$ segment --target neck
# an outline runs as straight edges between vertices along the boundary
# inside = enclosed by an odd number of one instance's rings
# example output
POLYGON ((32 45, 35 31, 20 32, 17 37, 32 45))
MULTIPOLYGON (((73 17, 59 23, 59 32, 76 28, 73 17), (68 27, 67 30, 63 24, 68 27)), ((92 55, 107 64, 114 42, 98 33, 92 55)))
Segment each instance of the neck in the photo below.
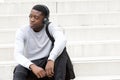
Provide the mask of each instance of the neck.
POLYGON ((37 32, 41 31, 44 26, 45 25, 42 25, 33 29, 36 33, 37 32))

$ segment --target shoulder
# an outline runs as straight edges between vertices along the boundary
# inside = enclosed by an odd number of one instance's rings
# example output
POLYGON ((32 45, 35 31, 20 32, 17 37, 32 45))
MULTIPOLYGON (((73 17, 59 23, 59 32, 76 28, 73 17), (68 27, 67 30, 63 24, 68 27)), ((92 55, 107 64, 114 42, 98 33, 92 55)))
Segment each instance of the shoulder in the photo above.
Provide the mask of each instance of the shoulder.
POLYGON ((61 26, 62 25, 60 25, 56 23, 51 22, 48 27, 48 28, 50 31, 53 30, 63 30, 61 26))
POLYGON ((64 29, 59 25, 55 23, 53 23, 51 22, 48 27, 49 32, 52 36, 56 36, 60 34, 64 34, 64 29))
POLYGON ((60 27, 60 25, 56 23, 50 22, 49 27, 51 27, 55 28, 60 27))
POLYGON ((27 32, 28 32, 30 27, 28 26, 30 25, 24 25, 26 26, 22 26, 17 29, 16 33, 16 37, 25 37, 27 32))
POLYGON ((30 27, 28 26, 30 25, 26 25, 22 26, 16 30, 19 32, 19 31, 24 33, 24 32, 28 31, 30 27))

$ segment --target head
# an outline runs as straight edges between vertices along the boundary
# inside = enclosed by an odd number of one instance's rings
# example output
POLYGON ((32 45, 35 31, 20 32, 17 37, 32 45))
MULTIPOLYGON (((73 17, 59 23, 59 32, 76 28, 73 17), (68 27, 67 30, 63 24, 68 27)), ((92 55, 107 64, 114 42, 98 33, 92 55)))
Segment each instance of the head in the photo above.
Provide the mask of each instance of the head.
POLYGON ((30 24, 31 28, 34 29, 41 29, 39 28, 43 27, 44 24, 49 21, 49 10, 47 6, 43 5, 37 5, 33 6, 33 7, 31 11, 29 16, 30 24))

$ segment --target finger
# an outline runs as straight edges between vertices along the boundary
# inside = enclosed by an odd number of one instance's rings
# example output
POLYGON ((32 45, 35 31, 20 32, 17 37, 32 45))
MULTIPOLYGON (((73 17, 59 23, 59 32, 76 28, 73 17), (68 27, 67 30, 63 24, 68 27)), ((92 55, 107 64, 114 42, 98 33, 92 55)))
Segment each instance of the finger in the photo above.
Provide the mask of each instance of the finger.
POLYGON ((39 72, 39 78, 43 78, 44 77, 44 73, 43 72, 39 72))
POLYGON ((52 77, 53 75, 52 71, 51 73, 50 71, 49 76, 52 77))
POLYGON ((55 74, 51 73, 50 76, 51 77, 55 74))
POLYGON ((37 74, 37 78, 41 78, 40 74, 37 74))
POLYGON ((51 67, 48 71, 48 76, 50 76, 50 78, 53 74, 52 69, 51 67))
POLYGON ((39 78, 43 78, 43 76, 40 72, 39 77, 39 78))
POLYGON ((52 77, 54 75, 52 74, 51 74, 47 77, 52 77))
POLYGON ((45 77, 46 76, 46 72, 44 71, 42 72, 41 73, 42 77, 45 77))
POLYGON ((49 67, 48 71, 48 75, 49 77, 51 73, 51 69, 49 67))
POLYGON ((54 74, 54 68, 52 68, 52 74, 54 74))
POLYGON ((46 74, 48 77, 49 73, 49 69, 46 69, 46 74))
POLYGON ((41 71, 41 76, 42 78, 46 76, 46 72, 44 71, 45 70, 41 71))
POLYGON ((47 77, 49 73, 48 70, 49 69, 46 69, 46 73, 47 77))
POLYGON ((54 72, 54 68, 51 68, 51 74, 53 77, 54 72))

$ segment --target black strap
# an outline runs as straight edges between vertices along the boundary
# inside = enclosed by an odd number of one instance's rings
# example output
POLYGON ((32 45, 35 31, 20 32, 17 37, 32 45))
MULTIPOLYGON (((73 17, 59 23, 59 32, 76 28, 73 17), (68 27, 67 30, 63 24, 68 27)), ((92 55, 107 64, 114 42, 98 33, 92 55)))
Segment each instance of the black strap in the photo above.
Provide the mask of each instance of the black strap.
POLYGON ((49 38, 52 42, 52 46, 54 46, 54 41, 55 41, 53 37, 51 36, 49 32, 48 27, 51 22, 48 22, 46 25, 46 32, 49 38))
MULTIPOLYGON (((53 80, 59 80, 57 79, 64 80, 64 77, 66 77, 67 80, 74 79, 75 77, 75 75, 72 63, 66 50, 66 46, 60 56, 56 59, 55 64, 55 74, 54 78, 56 78, 53 80), (65 76, 64 73, 66 72, 69 72, 67 73, 66 74, 65 76)), ((50 35, 48 28, 50 23, 49 21, 46 25, 46 32, 49 38, 52 42, 52 48, 54 45, 54 40, 55 42, 54 38, 50 35)))

